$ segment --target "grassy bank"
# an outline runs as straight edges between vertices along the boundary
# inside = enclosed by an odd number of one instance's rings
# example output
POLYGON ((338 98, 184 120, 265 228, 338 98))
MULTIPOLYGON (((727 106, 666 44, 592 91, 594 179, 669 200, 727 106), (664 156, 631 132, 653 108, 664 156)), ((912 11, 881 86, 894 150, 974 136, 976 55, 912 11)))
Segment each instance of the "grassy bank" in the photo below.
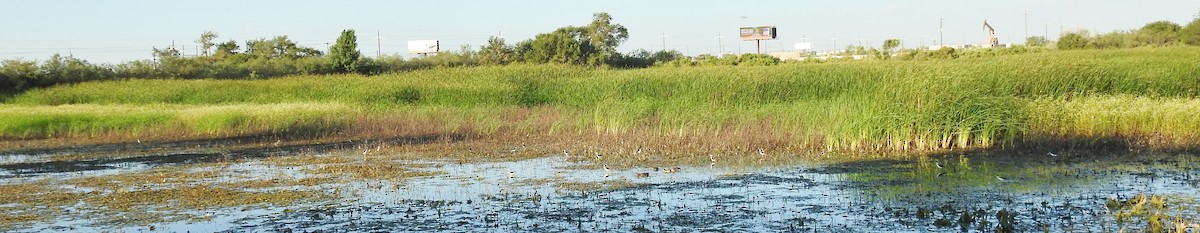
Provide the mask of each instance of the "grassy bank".
POLYGON ((0 110, 0 135, 9 139, 173 132, 190 135, 240 135, 262 133, 340 134, 386 129, 427 134, 467 134, 502 137, 541 135, 578 138, 620 135, 657 138, 718 138, 711 141, 749 139, 742 145, 730 145, 731 151, 765 147, 783 150, 834 151, 886 150, 913 151, 994 147, 1050 138, 1119 138, 1158 147, 1192 146, 1199 133, 1200 64, 1194 63, 1200 49, 1178 47, 1148 49, 1069 51, 984 58, 929 61, 873 61, 750 67, 705 67, 616 70, 544 65, 439 69, 375 76, 301 76, 264 80, 140 80, 93 82, 26 91, 10 97, 0 110))

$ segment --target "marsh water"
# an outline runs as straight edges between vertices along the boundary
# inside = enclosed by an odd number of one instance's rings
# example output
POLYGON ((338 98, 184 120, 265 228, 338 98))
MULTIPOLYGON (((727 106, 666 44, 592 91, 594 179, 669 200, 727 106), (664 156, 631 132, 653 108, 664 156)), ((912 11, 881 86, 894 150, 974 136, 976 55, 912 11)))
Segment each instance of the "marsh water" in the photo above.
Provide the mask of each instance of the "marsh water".
MULTIPOLYGON (((519 161, 466 163, 438 160, 405 161, 438 175, 417 177, 400 181, 360 180, 306 187, 327 190, 335 199, 282 206, 263 206, 194 210, 204 218, 152 224, 157 231, 394 231, 505 232, 524 231, 747 232, 1008 231, 1103 232, 1147 228, 1147 220, 1135 217, 1118 221, 1115 216, 1121 207, 1111 202, 1126 202, 1140 194, 1168 197, 1169 203, 1160 211, 1171 219, 1200 220, 1200 207, 1197 203, 1200 157, 1190 153, 1120 154, 1115 155, 1014 153, 977 155, 950 155, 856 162, 756 165, 715 163, 709 166, 684 166, 677 168, 634 167, 602 169, 593 161, 571 160, 559 154, 519 161)), ((205 161, 201 160, 126 159, 85 161, 72 169, 54 169, 39 154, 11 154, 0 156, 0 184, 106 175, 205 161)), ((16 231, 145 231, 147 226, 115 224, 80 215, 62 215, 48 221, 22 226, 16 231)), ((296 170, 275 166, 253 158, 221 167, 223 172, 295 177, 312 176, 296 170)))

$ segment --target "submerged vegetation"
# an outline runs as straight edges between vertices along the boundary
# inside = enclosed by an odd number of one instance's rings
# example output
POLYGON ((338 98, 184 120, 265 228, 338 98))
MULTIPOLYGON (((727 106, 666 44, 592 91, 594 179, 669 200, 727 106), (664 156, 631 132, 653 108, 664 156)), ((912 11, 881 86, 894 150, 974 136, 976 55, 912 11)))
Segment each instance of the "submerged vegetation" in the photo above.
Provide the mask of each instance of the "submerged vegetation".
MULTIPOLYGON (((888 61, 785 65, 762 67, 667 67, 633 70, 622 70, 552 65, 520 65, 437 69, 376 76, 343 75, 299 76, 267 80, 135 80, 91 82, 26 91, 9 98, 0 110, 0 135, 7 138, 90 137, 113 134, 154 135, 332 135, 391 129, 411 134, 496 136, 517 141, 537 135, 567 138, 589 138, 599 135, 645 135, 670 138, 712 137, 753 132, 755 139, 729 149, 747 153, 763 146, 773 150, 808 151, 920 151, 998 147, 1044 141, 1115 142, 1149 148, 1178 148, 1192 146, 1200 134, 1200 117, 1187 113, 1199 111, 1200 69, 1190 58, 1200 57, 1200 49, 1187 47, 1069 51, 996 57, 933 61, 888 61)), ((619 143, 631 149, 657 146, 619 143)))

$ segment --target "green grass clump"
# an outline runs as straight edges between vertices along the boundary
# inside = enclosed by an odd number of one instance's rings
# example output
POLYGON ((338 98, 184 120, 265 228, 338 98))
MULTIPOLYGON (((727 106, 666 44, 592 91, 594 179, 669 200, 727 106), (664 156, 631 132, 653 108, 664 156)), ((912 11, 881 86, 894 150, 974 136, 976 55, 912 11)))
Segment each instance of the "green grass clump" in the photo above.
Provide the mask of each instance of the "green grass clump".
MULTIPOLYGON (((1200 48, 1170 47, 1119 50, 1060 51, 995 57, 921 61, 878 61, 790 64, 761 67, 668 67, 627 70, 548 65, 523 65, 435 69, 375 76, 342 75, 298 76, 264 80, 133 80, 93 82, 26 91, 9 98, 4 108, 49 108, 54 105, 81 106, 187 106, 192 109, 139 117, 125 116, 118 118, 151 122, 146 128, 170 127, 182 124, 190 131, 213 133, 221 132, 278 131, 321 122, 330 115, 344 116, 346 111, 299 108, 289 103, 324 103, 358 111, 364 117, 403 119, 426 119, 447 129, 460 129, 467 125, 484 134, 517 131, 615 134, 637 132, 661 135, 719 135, 737 129, 764 128, 763 134, 793 142, 790 146, 831 150, 929 150, 986 147, 1016 143, 1022 139, 1056 137, 1142 137, 1150 134, 1182 142, 1195 137, 1198 119, 1187 112, 1196 110, 1200 71, 1193 58, 1200 57, 1200 48), (282 106, 286 108, 257 112, 256 106, 282 106), (1136 106, 1131 110, 1115 111, 1103 110, 1126 105, 1136 106), (192 117, 193 112, 204 112, 201 117, 192 117)), ((12 137, 112 130, 138 130, 123 120, 87 120, 83 117, 103 115, 95 112, 77 116, 72 126, 35 121, 5 126, 1 134, 12 137)), ((3 113, 0 117, 16 118, 15 113, 3 113)))
POLYGON ((97 105, 91 104, 44 106, 6 105, 0 106, 0 135, 12 138, 32 138, 78 136, 92 136, 113 133, 133 134, 183 130, 192 134, 213 135, 268 133, 279 133, 283 132, 304 133, 335 129, 347 126, 351 119, 346 114, 354 115, 352 110, 340 104, 322 104, 303 103, 299 104, 250 104, 198 106, 157 104, 149 105, 97 105))

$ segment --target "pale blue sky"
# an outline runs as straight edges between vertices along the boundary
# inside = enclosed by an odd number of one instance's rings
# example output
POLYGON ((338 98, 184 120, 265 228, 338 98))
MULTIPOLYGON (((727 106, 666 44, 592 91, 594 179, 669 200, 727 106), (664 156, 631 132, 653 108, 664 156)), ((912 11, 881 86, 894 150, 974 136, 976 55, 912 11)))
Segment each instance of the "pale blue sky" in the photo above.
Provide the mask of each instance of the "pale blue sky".
POLYGON ((195 39, 205 29, 220 33, 219 41, 233 39, 243 45, 246 40, 286 35, 303 45, 324 50, 343 29, 357 29, 362 53, 373 57, 376 53, 376 31, 382 35, 382 53, 406 55, 407 40, 441 39, 443 50, 458 50, 464 43, 476 48, 490 36, 500 34, 511 43, 563 26, 587 24, 594 12, 610 12, 615 21, 629 28, 631 38, 619 48, 622 52, 637 49, 660 50, 666 34, 666 47, 693 55, 717 52, 722 43, 726 52, 754 52, 754 43, 737 40, 738 26, 773 25, 779 27, 779 40, 763 42, 765 52, 789 49, 802 38, 809 38, 818 50, 831 50, 836 36, 838 48, 862 39, 877 47, 886 37, 905 38, 906 47, 932 44, 938 36, 938 18, 945 18, 945 41, 950 44, 979 43, 984 40, 981 25, 985 19, 995 27, 1002 43, 1020 42, 1024 36, 1023 11, 1028 8, 1028 32, 1031 36, 1042 35, 1047 24, 1052 38, 1059 34, 1059 28, 1084 28, 1094 33, 1138 28, 1151 21, 1166 19, 1184 25, 1200 12, 1200 0, 1138 1, 1033 0, 1001 1, 924 0, 920 1, 640 1, 631 0, 577 1, 549 0, 527 1, 328 1, 303 0, 283 1, 223 0, 197 1, 139 0, 84 1, 40 0, 0 0, 0 59, 18 58, 42 60, 55 53, 71 54, 96 63, 109 63, 150 58, 151 47, 186 46, 186 54, 194 54, 195 39))

